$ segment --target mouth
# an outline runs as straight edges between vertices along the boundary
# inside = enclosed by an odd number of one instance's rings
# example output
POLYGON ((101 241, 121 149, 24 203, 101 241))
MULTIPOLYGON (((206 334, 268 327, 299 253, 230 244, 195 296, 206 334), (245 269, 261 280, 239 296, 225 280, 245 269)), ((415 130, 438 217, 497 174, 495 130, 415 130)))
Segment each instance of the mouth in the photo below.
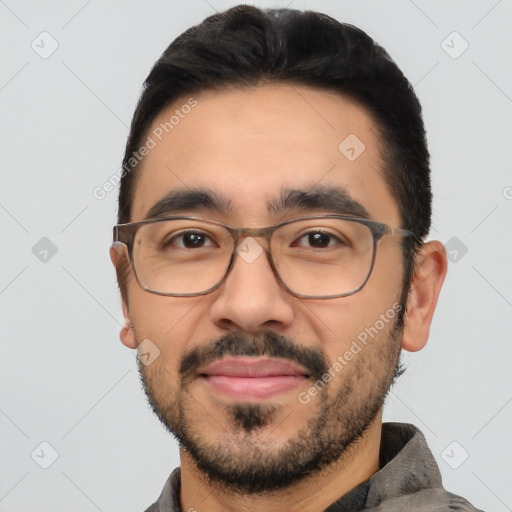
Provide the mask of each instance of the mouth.
POLYGON ((305 382, 310 376, 304 368, 287 360, 264 357, 232 357, 219 360, 199 370, 199 378, 215 393, 221 394, 232 399, 252 402, 272 397, 291 391, 305 382))

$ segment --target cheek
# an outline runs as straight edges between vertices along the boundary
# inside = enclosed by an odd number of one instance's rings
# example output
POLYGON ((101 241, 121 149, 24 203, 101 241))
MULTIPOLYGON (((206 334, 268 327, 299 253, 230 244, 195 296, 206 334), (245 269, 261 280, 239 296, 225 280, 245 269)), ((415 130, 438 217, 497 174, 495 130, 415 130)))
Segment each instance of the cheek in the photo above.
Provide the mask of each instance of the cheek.
POLYGON ((347 360, 357 357, 354 353, 359 353, 357 346, 365 347, 370 343, 379 340, 386 340, 393 324, 401 308, 399 304, 402 287, 402 266, 401 255, 399 251, 394 251, 392 255, 388 255, 377 260, 371 275, 363 289, 353 295, 345 297, 323 301, 309 301, 306 307, 300 308, 303 318, 308 318, 309 325, 313 326, 315 338, 321 342, 321 350, 326 354, 329 361, 335 362, 339 356, 347 360))
POLYGON ((157 359, 147 366, 141 364, 140 369, 146 393, 154 408, 155 406, 166 418, 170 412, 176 417, 176 403, 179 392, 179 380, 176 370, 171 369, 169 364, 166 360, 166 354, 162 353, 157 359))
POLYGON ((163 297, 148 293, 141 290, 142 293, 134 293, 130 298, 130 318, 135 328, 136 340, 138 344, 142 343, 146 340, 150 340, 157 348, 153 350, 159 351, 158 358, 155 362, 156 367, 165 366, 168 372, 176 377, 181 357, 188 347, 198 319, 196 317, 202 297, 184 298, 163 297))
POLYGON ((157 338, 165 338, 172 337, 178 332, 187 328, 192 320, 193 314, 191 314, 201 300, 201 297, 182 298, 159 296, 142 290, 138 290, 130 296, 130 317, 141 333, 145 336, 153 335, 157 338))

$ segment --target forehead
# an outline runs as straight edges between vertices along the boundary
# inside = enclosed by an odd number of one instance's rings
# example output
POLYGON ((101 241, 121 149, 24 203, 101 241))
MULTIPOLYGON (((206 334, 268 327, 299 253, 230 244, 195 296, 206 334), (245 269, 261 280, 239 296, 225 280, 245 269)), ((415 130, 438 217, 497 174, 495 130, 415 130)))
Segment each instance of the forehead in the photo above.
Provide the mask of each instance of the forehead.
POLYGON ((262 223, 271 220, 268 205, 286 189, 310 191, 337 186, 364 206, 371 218, 395 224, 399 222, 398 209, 379 170, 382 166, 379 150, 380 141, 377 127, 368 113, 357 103, 336 93, 307 86, 275 83, 241 89, 227 89, 220 91, 210 91, 177 100, 157 116, 143 141, 149 149, 139 168, 134 191, 131 221, 144 219, 155 204, 170 192, 199 189, 214 191, 229 203, 230 218, 225 221, 262 223))

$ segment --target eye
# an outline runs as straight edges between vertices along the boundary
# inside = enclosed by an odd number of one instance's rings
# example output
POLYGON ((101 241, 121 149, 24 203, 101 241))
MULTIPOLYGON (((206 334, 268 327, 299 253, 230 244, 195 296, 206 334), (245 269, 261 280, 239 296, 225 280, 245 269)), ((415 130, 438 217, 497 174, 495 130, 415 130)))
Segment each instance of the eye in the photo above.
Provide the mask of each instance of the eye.
POLYGON ((163 247, 177 247, 185 249, 190 249, 206 247, 215 245, 210 237, 206 233, 199 231, 185 231, 178 234, 174 234, 170 237, 166 238, 163 243, 163 247))
POLYGON ((330 247, 340 244, 345 245, 339 238, 332 234, 321 230, 317 230, 315 231, 311 231, 302 235, 294 244, 295 246, 308 247, 319 249, 330 247))

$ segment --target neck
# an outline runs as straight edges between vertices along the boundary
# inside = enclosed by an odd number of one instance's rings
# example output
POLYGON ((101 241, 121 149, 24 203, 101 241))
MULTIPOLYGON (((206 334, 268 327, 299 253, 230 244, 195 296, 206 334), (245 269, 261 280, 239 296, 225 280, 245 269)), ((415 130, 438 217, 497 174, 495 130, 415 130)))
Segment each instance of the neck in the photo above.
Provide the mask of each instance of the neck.
POLYGON ((369 429, 341 458, 324 470, 312 474, 287 488, 267 494, 237 494, 222 488, 221 484, 212 485, 198 470, 187 452, 181 451, 181 511, 236 512, 257 511, 274 512, 285 510, 292 512, 320 512, 376 473, 379 469, 379 459, 382 419, 380 413, 369 429))

